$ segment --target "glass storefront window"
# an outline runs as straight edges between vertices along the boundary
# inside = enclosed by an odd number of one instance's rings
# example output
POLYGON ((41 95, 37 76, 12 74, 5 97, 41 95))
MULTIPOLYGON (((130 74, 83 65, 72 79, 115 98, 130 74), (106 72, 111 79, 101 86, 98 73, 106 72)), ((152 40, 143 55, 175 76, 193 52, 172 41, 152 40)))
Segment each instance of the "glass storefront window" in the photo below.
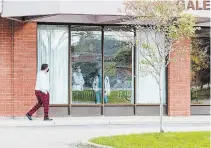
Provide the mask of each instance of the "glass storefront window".
POLYGON ((105 104, 109 103, 110 104, 133 104, 134 102, 134 96, 133 94, 134 86, 133 77, 134 79, 133 73, 134 69, 133 68, 133 52, 134 47, 132 42, 134 41, 134 33, 132 29, 130 27, 129 29, 125 27, 116 26, 116 27, 112 26, 114 27, 105 27, 104 30, 104 80, 105 92, 104 94, 105 104))
POLYGON ((38 42, 37 46, 38 50, 38 62, 37 67, 39 71, 40 69, 42 64, 45 63, 49 64, 49 68, 50 72, 49 71, 50 83, 50 104, 68 104, 68 26, 62 25, 38 25, 38 42))
POLYGON ((191 103, 192 105, 197 104, 206 105, 210 105, 210 28, 203 28, 202 26, 201 30, 197 30, 196 33, 196 37, 194 38, 192 38, 191 47, 191 86, 190 90, 191 94, 191 103))
MULTIPOLYGON (((136 60, 136 103, 139 104, 159 104, 160 100, 159 97, 159 87, 155 79, 152 75, 148 74, 144 75, 144 71, 140 70, 143 69, 147 69, 151 67, 142 67, 145 65, 142 65, 140 61, 143 58, 140 52, 142 49, 142 51, 145 50, 142 45, 145 43, 150 43, 150 45, 157 49, 157 45, 161 49, 166 47, 162 47, 164 44, 164 38, 161 34, 146 30, 141 30, 136 32, 137 34, 137 41, 136 60)), ((166 71, 164 70, 162 74, 163 78, 162 76, 163 89, 162 87, 163 93, 163 103, 166 104, 166 71)), ((158 54, 158 50, 155 50, 157 52, 154 54, 158 54)))
MULTIPOLYGON (((140 72, 140 62, 141 56, 139 52, 140 48, 138 44, 135 51, 134 46, 134 36, 135 34, 133 29, 129 27, 113 26, 104 26, 66 25, 38 25, 38 69, 42 63, 47 63, 50 67, 50 86, 51 104, 68 104, 69 100, 71 104, 134 104, 134 101, 138 104, 159 104, 159 98, 158 85, 152 76, 141 77, 140 72), (136 88, 136 92, 134 92, 134 85, 136 88), (134 78, 136 78, 136 83, 134 82, 134 78), (104 86, 104 92, 101 91, 104 86), (133 100, 136 95, 136 101, 133 100), (68 93, 70 97, 68 99, 68 93)), ((163 75, 164 88, 163 89, 164 103, 166 103, 166 75, 164 70, 163 75)), ((147 39, 143 34, 137 31, 136 33, 138 41, 143 41, 147 39)))
POLYGON ((70 93, 72 94, 72 104, 101 104, 102 100, 102 93, 101 95, 102 87, 102 48, 101 44, 102 40, 102 27, 90 26, 71 26, 71 63, 72 71, 71 69, 72 88, 70 93))

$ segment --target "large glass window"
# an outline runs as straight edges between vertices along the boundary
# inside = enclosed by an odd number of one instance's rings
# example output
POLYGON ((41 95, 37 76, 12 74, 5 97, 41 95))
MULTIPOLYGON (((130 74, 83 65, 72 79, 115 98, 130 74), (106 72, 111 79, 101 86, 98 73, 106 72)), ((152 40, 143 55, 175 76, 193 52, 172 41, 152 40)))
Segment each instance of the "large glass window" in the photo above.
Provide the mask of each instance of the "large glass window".
MULTIPOLYGON (((134 30, 128 27, 114 26, 103 26, 67 25, 38 25, 38 68, 40 69, 41 64, 46 63, 50 65, 50 93, 51 97, 50 102, 52 104, 68 104, 68 93, 70 96, 71 104, 134 104, 134 96, 136 96, 136 103, 143 104, 159 104, 159 94, 158 86, 155 80, 152 76, 144 76, 140 73, 141 63, 140 65, 141 56, 139 52, 141 48, 140 43, 144 42, 147 38, 143 32, 137 32, 137 38, 140 44, 138 43, 135 51, 134 47, 134 30), (136 85, 136 94, 134 91, 136 85), (134 82, 134 78, 136 78, 136 82, 134 82), (68 83, 70 83, 70 87, 68 87, 68 83), (104 87, 104 93, 102 90, 104 87)), ((166 103, 166 76, 164 70, 163 75, 163 81, 164 87, 163 89, 164 103, 166 103)), ((148 38, 148 40, 153 40, 152 39, 148 38)))
POLYGON ((38 50, 38 62, 37 66, 39 71, 40 69, 42 64, 45 63, 49 64, 50 90, 50 104, 67 104, 68 102, 68 26, 52 25, 39 25, 38 28, 38 42, 37 46, 38 50))
POLYGON ((129 104, 134 103, 133 91, 134 87, 133 76, 133 56, 134 47, 132 42, 134 41, 134 33, 132 29, 124 27, 117 26, 115 27, 105 27, 104 30, 104 84, 105 88, 104 97, 104 102, 105 104, 109 103, 110 104, 129 104))
POLYGON ((196 38, 192 38, 192 43, 191 41, 192 46, 191 51, 191 89, 190 87, 191 95, 191 104, 197 104, 210 105, 210 28, 201 28, 201 30, 197 30, 196 34, 196 38))
MULTIPOLYGON (((142 45, 146 43, 149 44, 155 48, 155 54, 159 54, 158 53, 157 47, 161 49, 164 48, 164 38, 162 35, 151 30, 140 30, 142 31, 137 31, 137 41, 136 60, 136 103, 139 104, 159 104, 159 87, 155 79, 152 75, 148 74, 145 74, 145 71, 141 69, 145 69, 146 70, 151 67, 143 67, 145 66, 141 64, 142 54, 140 53, 141 49, 142 51, 145 50, 142 45)), ((163 102, 165 105, 166 101, 166 71, 164 70, 162 74, 162 79, 161 83, 163 83, 163 89, 162 87, 163 93, 163 102)))
POLYGON ((71 77, 72 81, 72 88, 70 91, 72 95, 72 104, 101 104, 102 102, 102 50, 101 41, 102 43, 101 37, 102 39, 102 27, 90 26, 71 26, 71 65, 72 69, 71 73, 72 73, 71 77))

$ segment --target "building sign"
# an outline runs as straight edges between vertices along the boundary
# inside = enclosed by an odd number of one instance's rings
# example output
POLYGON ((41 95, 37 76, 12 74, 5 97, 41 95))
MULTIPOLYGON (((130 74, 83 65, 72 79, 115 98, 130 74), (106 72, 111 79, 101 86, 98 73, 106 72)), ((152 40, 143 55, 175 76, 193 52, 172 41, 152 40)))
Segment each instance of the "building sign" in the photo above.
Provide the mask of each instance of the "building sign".
POLYGON ((185 6, 186 10, 210 10, 210 0, 181 0, 177 1, 180 2, 184 3, 185 1, 185 6))

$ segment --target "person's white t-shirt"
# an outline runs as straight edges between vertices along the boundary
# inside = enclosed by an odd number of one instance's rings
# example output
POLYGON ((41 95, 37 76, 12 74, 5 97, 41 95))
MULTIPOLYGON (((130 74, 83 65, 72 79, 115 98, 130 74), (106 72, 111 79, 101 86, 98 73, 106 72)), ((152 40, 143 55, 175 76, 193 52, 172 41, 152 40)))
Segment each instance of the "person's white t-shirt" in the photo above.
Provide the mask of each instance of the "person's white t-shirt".
POLYGON ((39 71, 37 74, 37 78, 36 83, 35 90, 42 91, 44 93, 48 93, 49 91, 49 79, 48 74, 43 71, 39 71))

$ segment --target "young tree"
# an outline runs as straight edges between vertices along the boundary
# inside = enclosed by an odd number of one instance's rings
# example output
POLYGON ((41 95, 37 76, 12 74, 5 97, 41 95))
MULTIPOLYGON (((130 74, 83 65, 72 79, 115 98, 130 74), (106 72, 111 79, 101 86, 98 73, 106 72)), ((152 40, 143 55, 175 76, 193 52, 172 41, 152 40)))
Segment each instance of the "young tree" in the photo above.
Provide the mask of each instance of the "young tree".
POLYGON ((137 33, 138 38, 137 38, 135 44, 139 47, 138 50, 142 58, 140 61, 140 70, 139 72, 145 76, 150 75, 154 77, 159 87, 160 109, 160 132, 164 132, 163 125, 163 95, 162 93, 163 89, 163 85, 162 81, 163 73, 170 62, 180 60, 189 48, 185 45, 181 48, 174 48, 173 45, 179 41, 177 40, 181 40, 192 37, 195 33, 196 28, 195 25, 196 18, 192 15, 184 13, 184 3, 179 3, 174 0, 163 1, 157 0, 138 0, 134 1, 125 1, 125 11, 127 15, 130 20, 135 26, 137 33), (173 54, 174 52, 174 56, 170 56, 173 54))

